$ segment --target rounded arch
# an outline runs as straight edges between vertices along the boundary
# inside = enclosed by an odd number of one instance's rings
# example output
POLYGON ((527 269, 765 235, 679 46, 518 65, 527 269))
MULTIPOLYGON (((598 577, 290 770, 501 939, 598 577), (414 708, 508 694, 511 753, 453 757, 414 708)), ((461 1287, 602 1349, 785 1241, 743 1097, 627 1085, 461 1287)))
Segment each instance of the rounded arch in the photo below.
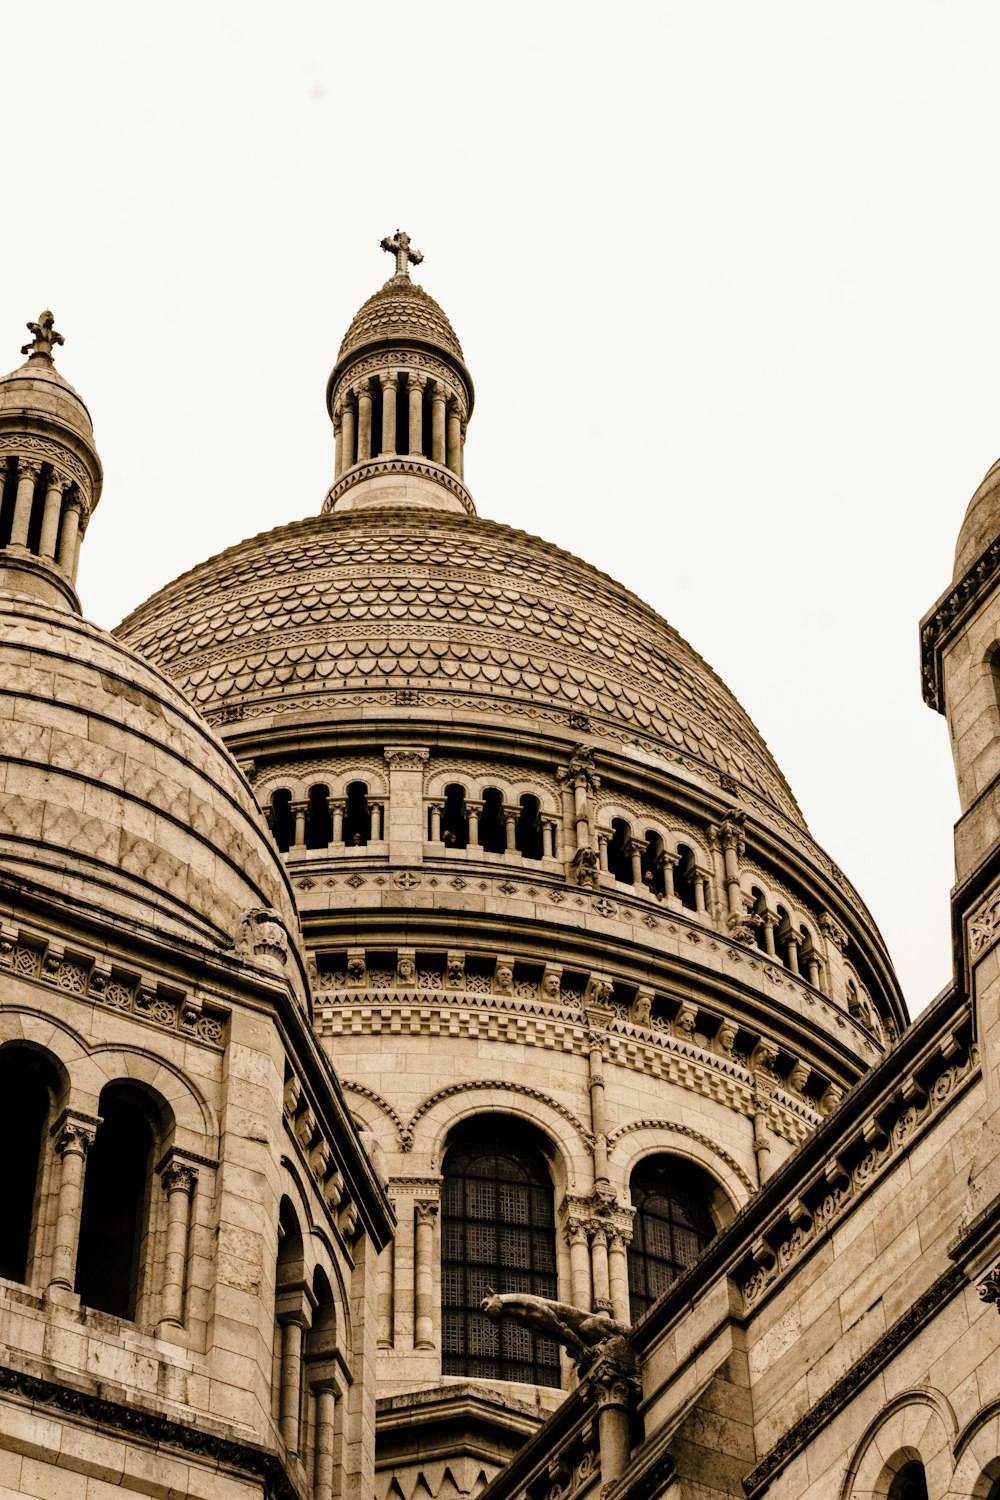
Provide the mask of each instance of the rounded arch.
POLYGON ((411 1118, 404 1135, 404 1149, 426 1154, 433 1164, 432 1170, 439 1171, 448 1136, 459 1122, 479 1114, 509 1115, 536 1127, 549 1141, 554 1169, 553 1177, 558 1196, 578 1190, 577 1183, 588 1181, 592 1168, 590 1148, 592 1137, 575 1115, 555 1100, 536 1089, 496 1080, 479 1080, 449 1086, 428 1097, 411 1118), (572 1135, 567 1132, 567 1123, 572 1127, 572 1135))
POLYGON ((253 791, 261 807, 268 805, 274 791, 288 789, 293 801, 305 801, 310 786, 319 783, 327 784, 331 799, 341 799, 345 796, 347 785, 356 780, 368 783, 369 797, 381 800, 388 795, 388 784, 385 774, 376 764, 358 760, 317 760, 294 766, 269 767, 258 774, 253 784, 253 791))
POLYGON ((545 816, 561 817, 561 810, 555 792, 545 777, 513 777, 508 771, 465 765, 454 765, 449 769, 436 769, 427 776, 424 795, 431 800, 442 800, 447 786, 453 783, 463 785, 467 800, 481 801, 486 790, 495 789, 501 792, 506 809, 517 809, 521 796, 530 795, 538 799, 541 811, 545 816))
POLYGON ((281 1174, 279 1208, 279 1224, 283 1205, 287 1221, 289 1213, 294 1216, 301 1242, 300 1267, 303 1281, 311 1284, 318 1270, 325 1275, 332 1289, 338 1327, 344 1334, 344 1349, 353 1349, 352 1325, 349 1294, 339 1263, 336 1247, 324 1225, 316 1223, 312 1213, 313 1192, 300 1174, 296 1165, 289 1157, 282 1155, 280 1162, 281 1174))
POLYGON ((183 1071, 161 1055, 154 1055, 143 1050, 102 1044, 92 1050, 87 1061, 78 1071, 80 1084, 89 1088, 96 1098, 110 1082, 121 1081, 143 1087, 168 1112, 173 1122, 174 1139, 167 1144, 213 1156, 218 1154, 218 1128, 214 1113, 203 1092, 183 1071))
POLYGON ((946 1495, 947 1500, 993 1500, 994 1489, 1000 1481, 1000 1400, 988 1405, 972 1419, 962 1431, 955 1446, 956 1461, 951 1486, 946 1495))
POLYGON ((62 1104, 68 1100, 74 1087, 81 1062, 87 1058, 89 1050, 85 1040, 80 1033, 62 1022, 33 1009, 20 1007, 0 1010, 0 1046, 21 1044, 36 1049, 50 1058, 64 1088, 62 1104))
POLYGON ((634 1212, 631 1241, 627 1250, 631 1320, 636 1322, 669 1285, 697 1260, 721 1227, 709 1204, 720 1194, 716 1178, 688 1158, 661 1151, 642 1158, 631 1172, 627 1192, 634 1212))
POLYGON ((718 1184, 719 1194, 713 1198, 710 1209, 719 1229, 724 1228, 757 1189, 745 1168, 707 1134, 675 1121, 650 1119, 631 1121, 608 1136, 609 1164, 614 1163, 614 1182, 625 1194, 635 1168, 644 1158, 656 1155, 669 1155, 693 1162, 707 1172, 718 1184))
POLYGON ((364 1122, 364 1127, 379 1137, 384 1147, 394 1151, 401 1147, 404 1134, 403 1122, 394 1108, 383 1096, 367 1086, 352 1081, 344 1080, 343 1085, 344 1091, 354 1096, 356 1101, 364 1101, 354 1104, 353 1108, 364 1122))
POLYGON ((900 1393, 871 1422, 854 1450, 838 1500, 889 1500, 894 1480, 903 1472, 907 1464, 922 1463, 927 1474, 930 1493, 940 1495, 946 1494, 952 1471, 952 1447, 958 1430, 951 1404, 940 1392, 929 1387, 900 1393))

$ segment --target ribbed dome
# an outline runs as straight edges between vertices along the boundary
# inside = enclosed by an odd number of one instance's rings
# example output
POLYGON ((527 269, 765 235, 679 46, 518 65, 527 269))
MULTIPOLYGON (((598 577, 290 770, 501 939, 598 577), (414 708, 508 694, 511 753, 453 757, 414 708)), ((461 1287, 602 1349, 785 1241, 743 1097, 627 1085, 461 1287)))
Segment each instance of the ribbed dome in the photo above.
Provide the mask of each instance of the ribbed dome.
POLYGON ((954 580, 958 581, 1000 535, 1000 459, 988 471, 969 503, 957 540, 954 573, 954 580))
POLYGON ((451 324, 438 303, 408 277, 398 275, 389 279, 382 288, 366 301, 356 314, 342 342, 338 356, 338 367, 348 355, 366 346, 388 340, 402 340, 423 342, 445 350, 464 363, 463 351, 451 324))
POLYGON ((15 370, 0 378, 0 422, 6 414, 16 413, 19 418, 30 415, 55 421, 92 445, 94 437, 90 414, 82 399, 50 361, 32 357, 15 370))
POLYGON ((251 909, 272 906, 294 934, 298 923, 282 866, 247 784, 227 751, 172 685, 107 634, 87 622, 20 595, 0 593, 0 805, 0 861, 5 869, 71 898, 85 906, 184 937, 228 947, 236 937, 241 918, 251 909))
POLYGON ((312 518, 251 539, 196 568, 145 603, 119 627, 120 638, 166 671, 208 717, 305 721, 308 715, 361 718, 364 705, 407 705, 407 718, 485 717, 516 734, 519 718, 547 718, 568 740, 581 728, 615 736, 718 786, 722 777, 750 790, 803 826, 795 800, 754 725, 718 677, 672 628, 631 593, 592 567, 546 542, 479 517, 388 509, 312 518))

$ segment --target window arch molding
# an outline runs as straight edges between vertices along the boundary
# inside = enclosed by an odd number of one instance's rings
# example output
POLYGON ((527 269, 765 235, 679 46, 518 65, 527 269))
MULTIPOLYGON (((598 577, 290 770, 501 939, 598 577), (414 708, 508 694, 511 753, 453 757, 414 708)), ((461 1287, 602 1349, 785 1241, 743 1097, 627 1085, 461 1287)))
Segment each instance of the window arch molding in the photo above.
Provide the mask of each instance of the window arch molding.
POLYGON ((988 1405, 974 1417, 961 1433, 955 1445, 956 1462, 950 1489, 946 1493, 946 1500, 990 1500, 993 1489, 1000 1478, 1000 1400, 988 1405))
POLYGON ((69 1096, 69 1078, 59 1059, 47 1048, 16 1036, 0 1045, 0 1112, 6 1145, 4 1213, 0 1217, 0 1276, 27 1287, 45 1283, 47 1239, 52 1228, 58 1172, 51 1132, 69 1096))
POLYGON ((926 1470, 929 1493, 947 1495, 952 1475, 952 1451, 957 1432, 957 1425, 952 1407, 945 1397, 935 1389, 927 1388, 900 1393, 874 1418, 854 1450, 838 1500, 859 1500, 863 1497, 888 1495, 893 1479, 908 1463, 921 1462, 926 1470))
POLYGON ((32 1007, 15 1004, 9 1009, 0 1010, 0 1045, 21 1044, 43 1052, 50 1058, 59 1075, 64 1087, 64 1096, 60 1102, 62 1107, 71 1102, 69 1096, 76 1084, 75 1080, 82 1062, 88 1057, 90 1050, 81 1034, 53 1015, 44 1014, 32 1007))
POLYGON ((486 790, 494 788, 502 793, 505 808, 513 810, 519 808, 521 796, 532 796, 538 799, 540 812, 543 816, 562 820, 562 809, 554 790, 543 777, 514 779, 503 772, 495 772, 490 768, 478 767, 474 769, 463 765, 445 769, 437 767, 426 777, 424 795, 429 801, 442 801, 448 786, 455 784, 463 786, 466 801, 481 801, 486 790))
POLYGON ((267 806, 274 791, 289 790, 292 801, 306 801, 312 786, 322 784, 328 786, 330 799, 344 799, 349 784, 355 781, 366 782, 370 799, 382 801, 388 796, 388 782, 384 773, 373 764, 365 761, 330 760, 270 767, 259 774, 253 784, 253 791, 261 807, 267 806))
POLYGON ((708 1136, 692 1130, 690 1135, 680 1131, 674 1123, 665 1120, 637 1122, 609 1136, 609 1165, 612 1183, 617 1186, 625 1202, 630 1203, 629 1185, 636 1168, 646 1159, 656 1156, 670 1156, 690 1163, 704 1171, 715 1184, 708 1208, 718 1231, 724 1229, 756 1190, 751 1174, 733 1157, 716 1146, 708 1136))
POLYGON ((598 797, 593 814, 600 833, 610 832, 612 821, 619 818, 628 824, 634 837, 645 838, 647 830, 657 833, 663 841, 664 853, 676 857, 678 847, 683 845, 691 849, 699 866, 709 872, 713 872, 713 862, 704 838, 695 828, 664 816, 651 806, 647 808, 630 800, 610 797, 598 797))
POLYGON ((412 1118, 410 1124, 411 1152, 427 1155, 433 1164, 433 1172, 440 1172, 450 1134, 464 1121, 483 1114, 506 1115, 535 1128, 548 1141, 548 1154, 557 1208, 565 1195, 579 1193, 578 1183, 588 1184, 592 1173, 592 1158, 588 1136, 579 1120, 540 1091, 496 1082, 471 1082, 464 1085, 454 1085, 429 1097, 412 1118))
POLYGON ((722 1227, 711 1207, 713 1200, 727 1206, 715 1176, 689 1158, 663 1150, 641 1156, 629 1175, 627 1192, 623 1195, 634 1212, 631 1241, 627 1250, 631 1319, 636 1322, 670 1283, 683 1273, 708 1246, 722 1227))
POLYGON ((219 1134, 214 1113, 205 1096, 189 1076, 163 1056, 153 1058, 141 1050, 99 1045, 74 1073, 74 1085, 80 1090, 88 1090, 94 1114, 100 1094, 111 1083, 131 1083, 143 1089, 169 1121, 162 1149, 192 1152, 214 1158, 218 1156, 219 1134))

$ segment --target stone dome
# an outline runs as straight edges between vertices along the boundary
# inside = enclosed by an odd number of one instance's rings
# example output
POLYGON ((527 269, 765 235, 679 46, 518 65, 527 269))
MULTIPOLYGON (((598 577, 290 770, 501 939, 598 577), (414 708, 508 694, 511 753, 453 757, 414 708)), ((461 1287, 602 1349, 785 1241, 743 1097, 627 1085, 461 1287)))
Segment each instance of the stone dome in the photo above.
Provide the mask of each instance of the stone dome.
POLYGON ((423 342, 445 350, 459 361, 464 363, 463 351, 450 322, 440 306, 423 288, 404 275, 396 275, 388 280, 357 312, 342 341, 338 355, 338 366, 359 349, 383 342, 399 340, 423 342))
POLYGON ((231 947, 244 916, 252 910, 272 906, 289 932, 297 932, 297 918, 284 870, 250 791, 235 762, 173 685, 98 627, 29 597, 0 592, 0 690, 5 701, 0 749, 0 861, 6 874, 19 876, 84 907, 196 942, 231 947))
POLYGON ((328 722, 399 705, 409 719, 482 718, 518 732, 518 719, 547 720, 562 740, 589 730, 637 747, 681 776, 758 799, 804 828, 798 805, 755 726, 716 674, 673 628, 630 592, 593 567, 543 540, 481 518, 424 510, 389 509, 310 518, 253 538, 198 566, 145 603, 117 628, 121 639, 169 674, 209 720, 306 724, 312 712, 328 722))
POLYGON ((954 575, 956 581, 962 578, 984 552, 1000 535, 1000 460, 997 460, 988 471, 972 497, 959 532, 956 549, 954 575))
POLYGON ((15 414, 19 421, 28 415, 55 423, 92 445, 95 439, 89 410, 77 392, 60 374, 51 361, 32 356, 22 365, 0 379, 0 426, 8 415, 15 414))

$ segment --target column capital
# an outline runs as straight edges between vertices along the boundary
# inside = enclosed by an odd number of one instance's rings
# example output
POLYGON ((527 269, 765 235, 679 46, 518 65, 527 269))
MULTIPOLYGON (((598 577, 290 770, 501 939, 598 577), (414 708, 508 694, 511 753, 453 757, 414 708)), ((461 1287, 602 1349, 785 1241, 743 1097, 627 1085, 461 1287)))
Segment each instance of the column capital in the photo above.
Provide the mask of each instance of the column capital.
POLYGON ((408 389, 423 392, 426 388, 428 384, 428 378, 426 374, 417 372, 412 372, 408 371, 408 389))
POLYGON ((73 481, 61 473, 57 470, 53 469, 47 481, 47 492, 58 491, 62 492, 72 485, 73 481))
POLYGON ((379 371, 378 378, 383 391, 396 386, 398 382, 398 372, 394 370, 379 371))
POLYGON ((363 399, 371 400, 372 391, 371 393, 370 382, 367 380, 362 380, 356 386, 352 387, 351 392, 359 401, 363 399))
POLYGON ((60 1156, 75 1153, 85 1157, 95 1137, 100 1121, 91 1117, 71 1116, 64 1114, 56 1123, 52 1131, 57 1152, 60 1156))
POLYGON ((390 770, 409 771, 422 771, 429 758, 429 749, 425 747, 395 746, 385 746, 383 750, 384 757, 390 770))
POLYGON ((77 485, 74 481, 65 493, 65 503, 68 510, 76 510, 82 514, 86 513, 83 498, 77 485))
POLYGON ((432 1224, 439 1213, 440 1204, 437 1199, 422 1199, 414 1200, 414 1208, 417 1224, 432 1224))
POLYGON ((451 393, 440 381, 435 380, 432 387, 431 392, 432 399, 436 401, 447 401, 451 393))
POLYGON ((39 479, 42 467, 42 462, 35 459, 18 457, 18 482, 28 478, 35 482, 39 479))
POLYGON ((198 1178, 197 1168, 186 1162, 178 1160, 172 1160, 161 1170, 161 1181, 165 1192, 170 1195, 176 1192, 181 1192, 189 1198, 193 1195, 198 1178))

